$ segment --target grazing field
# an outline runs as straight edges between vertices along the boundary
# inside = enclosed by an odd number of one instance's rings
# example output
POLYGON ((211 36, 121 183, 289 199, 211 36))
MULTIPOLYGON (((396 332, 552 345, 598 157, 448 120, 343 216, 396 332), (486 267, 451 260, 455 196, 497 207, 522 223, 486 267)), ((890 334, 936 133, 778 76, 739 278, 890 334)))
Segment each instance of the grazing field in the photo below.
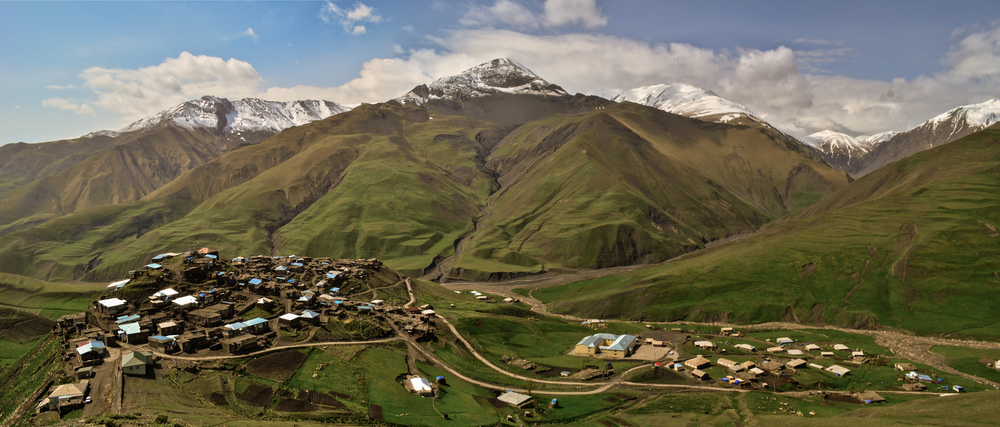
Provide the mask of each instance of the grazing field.
POLYGON ((7 307, 42 315, 51 319, 55 319, 63 315, 76 313, 86 310, 99 294, 107 289, 105 284, 64 284, 52 283, 17 275, 5 273, 0 273, 0 293, 4 296, 0 303, 0 307, 7 307))
MULTIPOLYGON (((556 376, 563 370, 577 371, 590 367, 604 368, 605 360, 569 354, 580 340, 595 333, 640 334, 646 330, 642 325, 619 322, 607 322, 592 328, 556 317, 546 316, 529 311, 530 306, 522 304, 490 303, 478 301, 467 291, 460 294, 445 291, 433 293, 420 292, 420 303, 430 302, 473 346, 477 352, 485 356, 494 364, 513 373, 530 377, 545 378, 556 376), (539 366, 535 369, 527 370, 505 363, 503 356, 525 359, 539 366)), ((467 367, 477 379, 493 381, 508 385, 519 385, 510 379, 484 366, 465 349, 444 326, 439 326, 436 341, 426 345, 449 364, 454 363, 467 367)), ((614 361, 614 368, 624 370, 643 362, 638 361, 614 361)), ((421 290, 434 285, 422 285, 421 290)), ((493 301, 503 299, 493 296, 493 301)))
POLYGON ((1000 358, 1000 350, 976 349, 961 347, 945 346, 939 345, 931 348, 932 352, 939 354, 945 357, 945 363, 949 366, 962 372, 990 380, 996 382, 1000 382, 1000 371, 996 367, 996 363, 1000 358))
MULTIPOLYGON (((4 402, 0 407, 0 420, 4 420, 37 389, 56 377, 60 372, 63 365, 58 361, 62 350, 62 341, 50 335, 43 340, 38 347, 32 349, 10 364, 0 368, 0 402, 4 402)), ((66 382, 70 382, 67 378, 66 382)))
POLYGON ((6 308, 0 308, 0 367, 15 361, 28 352, 33 351, 50 332, 55 322, 48 318, 24 311, 6 308))
POLYGON ((862 406, 838 416, 819 417, 824 408, 811 405, 805 408, 818 414, 815 418, 804 411, 804 417, 783 414, 762 413, 755 417, 760 425, 800 427, 831 427, 842 426, 846 423, 868 426, 971 426, 994 425, 996 417, 995 407, 1000 403, 1000 392, 990 391, 945 397, 929 397, 885 396, 887 403, 862 406))
POLYGON ((921 334, 947 334, 1000 339, 1000 304, 994 296, 994 287, 1000 285, 994 260, 1000 257, 995 231, 1000 223, 1000 177, 995 172, 1000 165, 1000 130, 987 130, 896 162, 866 176, 808 208, 770 224, 752 236, 675 258, 671 262, 612 276, 536 290, 532 295, 548 304, 550 311, 594 318, 614 318, 653 321, 723 321, 746 324, 777 320, 866 328, 881 325, 902 328, 921 334))

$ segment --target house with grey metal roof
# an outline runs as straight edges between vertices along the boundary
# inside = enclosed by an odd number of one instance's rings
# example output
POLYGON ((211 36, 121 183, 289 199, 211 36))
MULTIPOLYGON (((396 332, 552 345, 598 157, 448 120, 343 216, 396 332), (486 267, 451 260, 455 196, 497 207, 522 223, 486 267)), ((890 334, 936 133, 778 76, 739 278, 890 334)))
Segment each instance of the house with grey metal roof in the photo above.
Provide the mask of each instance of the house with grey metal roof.
POLYGON ((592 355, 606 352, 608 356, 615 357, 626 357, 631 354, 633 349, 637 344, 637 337, 632 335, 619 335, 603 333, 599 333, 583 338, 575 347, 574 353, 583 355, 586 354, 592 355))
POLYGON ((121 366, 123 374, 130 375, 146 375, 148 367, 153 365, 153 353, 146 351, 144 352, 133 352, 125 354, 122 358, 121 366))

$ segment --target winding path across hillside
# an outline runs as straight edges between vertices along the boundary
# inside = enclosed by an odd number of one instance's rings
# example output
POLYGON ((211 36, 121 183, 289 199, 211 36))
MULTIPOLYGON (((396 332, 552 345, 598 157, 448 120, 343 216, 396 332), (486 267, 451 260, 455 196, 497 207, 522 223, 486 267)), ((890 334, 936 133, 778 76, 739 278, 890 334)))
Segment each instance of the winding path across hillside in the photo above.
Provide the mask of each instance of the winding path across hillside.
MULTIPOLYGON (((932 345, 948 345, 975 348, 1000 349, 1000 343, 913 336, 891 331, 876 331, 775 322, 753 325, 732 325, 745 329, 827 329, 872 336, 878 344, 885 346, 898 356, 921 363, 987 385, 1000 389, 1000 384, 958 371, 944 364, 944 358, 929 351, 932 345)), ((634 367, 624 372, 612 381, 596 382, 562 381, 533 378, 509 372, 494 364, 474 348, 448 320, 438 314, 436 320, 447 328, 468 351, 485 366, 507 377, 525 382, 563 387, 587 388, 587 390, 556 390, 532 389, 530 393, 540 395, 588 395, 602 393, 616 386, 626 386, 650 389, 681 389, 723 392, 746 392, 742 389, 702 385, 656 384, 638 383, 623 380, 627 374, 640 369, 650 369, 649 363, 634 367)), ((475 385, 494 390, 513 390, 524 393, 530 391, 491 383, 470 378, 442 361, 412 338, 400 333, 397 337, 367 341, 341 341, 285 345, 246 354, 221 356, 177 356, 155 352, 158 357, 179 360, 198 361, 245 358, 287 349, 330 346, 335 345, 368 345, 402 340, 407 343, 410 349, 456 377, 475 385)), ((506 288, 505 292, 510 292, 511 287, 540 282, 515 278, 515 285, 509 281, 491 286, 480 283, 454 282, 446 284, 447 288, 466 288, 471 286, 501 295, 505 295, 500 288, 506 288)), ((409 300, 403 307, 410 307, 417 301, 408 277, 405 282, 409 300)), ((544 314, 544 304, 530 297, 534 311, 544 314)), ((934 394, 923 392, 887 392, 895 394, 934 394)), ((677 324, 693 324, 690 322, 666 322, 677 324)), ((572 316, 560 316, 567 319, 579 320, 572 316)))

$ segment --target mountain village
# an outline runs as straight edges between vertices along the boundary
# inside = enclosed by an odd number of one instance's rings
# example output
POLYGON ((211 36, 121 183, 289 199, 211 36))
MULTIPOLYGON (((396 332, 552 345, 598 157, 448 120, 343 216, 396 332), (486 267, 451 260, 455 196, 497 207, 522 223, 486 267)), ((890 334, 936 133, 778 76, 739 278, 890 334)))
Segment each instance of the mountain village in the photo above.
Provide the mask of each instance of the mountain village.
POLYGON ((222 355, 240 355, 292 344, 285 335, 311 335, 332 320, 347 323, 362 317, 383 321, 407 336, 418 337, 434 333, 433 312, 430 306, 405 308, 383 304, 383 300, 357 301, 345 296, 360 292, 362 281, 384 269, 383 265, 376 259, 343 260, 290 256, 260 256, 220 259, 217 251, 203 248, 197 251, 161 254, 153 257, 152 263, 130 273, 130 278, 109 284, 105 298, 95 302, 87 312, 62 316, 57 321, 54 331, 66 339, 67 351, 63 359, 79 379, 80 383, 56 386, 38 408, 65 412, 80 408, 87 400, 91 378, 118 378, 122 375, 148 375, 161 355, 183 354, 206 359, 222 355), (137 282, 153 285, 169 282, 177 275, 181 276, 185 293, 169 288, 131 294, 136 298, 130 301, 116 297, 137 282), (112 348, 122 353, 119 366, 103 365, 112 348), (167 268, 166 263, 176 259, 172 264, 177 270, 167 268))
MULTIPOLYGON (((633 425, 611 415, 641 399, 667 395, 750 396, 759 400, 798 399, 816 407, 883 406, 1000 387, 993 379, 1000 363, 993 353, 959 370, 929 350, 939 345, 1000 351, 1000 344, 945 335, 922 323, 918 334, 885 325, 902 319, 858 310, 848 298, 870 278, 888 276, 895 281, 911 253, 903 247, 923 237, 910 217, 890 227, 896 234, 852 248, 867 259, 829 267, 804 258, 759 278, 715 276, 717 269, 644 273, 683 256, 740 240, 752 241, 765 227, 837 193, 876 168, 939 142, 984 130, 1000 119, 1000 100, 956 108, 909 131, 883 133, 862 140, 827 130, 798 140, 777 130, 747 108, 700 88, 683 84, 643 86, 608 99, 565 92, 512 60, 500 58, 421 86, 387 103, 349 107, 327 101, 272 102, 248 98, 237 102, 205 95, 116 131, 97 132, 80 139, 128 137, 138 147, 146 132, 212 134, 228 170, 255 171, 232 181, 259 183, 282 198, 257 213, 235 212, 252 220, 253 239, 265 235, 274 253, 282 253, 269 234, 282 231, 290 247, 354 258, 287 255, 234 256, 201 244, 152 256, 146 249, 167 247, 163 235, 185 230, 177 218, 189 216, 201 225, 218 219, 194 205, 221 198, 226 188, 205 189, 195 176, 211 168, 209 157, 190 162, 192 169, 154 172, 173 193, 132 193, 134 203, 97 222, 114 224, 37 235, 82 235, 118 246, 70 242, 91 262, 83 268, 51 251, 64 241, 50 240, 24 250, 23 271, 111 281, 96 300, 59 311, 44 342, 57 346, 55 373, 41 371, 16 418, 29 412, 54 423, 92 415, 124 416, 129 391, 166 383, 195 397, 194 409, 229 407, 224 415, 285 422, 314 411, 346 423, 407 423, 408 409, 382 414, 387 401, 409 399, 436 422, 482 412, 510 425, 564 422, 605 410, 601 425, 633 425), (583 177, 617 168, 631 169, 611 178, 629 183, 623 191, 601 187, 609 199, 594 203, 584 187, 548 192, 566 171, 546 169, 554 163, 583 177), (431 218, 404 225, 359 216, 351 231, 330 225, 325 217, 346 210, 377 210, 387 206, 403 211, 431 207, 431 218), (323 152, 322 176, 267 176, 257 165, 310 164, 323 152), (816 286, 848 286, 841 300, 800 299, 798 291, 816 286), (732 174, 716 160, 728 151, 757 155, 740 159, 759 173, 732 174), (361 229, 378 248, 330 248, 326 240, 357 239, 361 229), (741 299, 747 286, 775 286, 776 302, 741 299), (182 388, 208 370, 218 382, 207 394, 182 388), (185 212, 167 219, 143 204, 155 200, 185 212), (386 183, 383 160, 399 153, 404 162, 391 164, 398 182, 386 183), (605 213, 622 199, 639 207, 619 218, 605 213), (469 154, 436 164, 417 152, 469 154), (260 373, 262 364, 289 368, 277 380, 260 373), (782 157, 778 173, 759 174, 772 155, 782 157), (696 290, 674 301, 675 279, 696 290), (131 249, 133 258, 107 256, 107 247, 131 249), (619 154, 640 146, 644 163, 619 154), (347 170, 372 172, 344 185, 347 170), (369 387, 382 387, 382 405, 374 403, 369 387), (336 375, 339 387, 360 383, 353 395, 331 385, 336 375), (566 235, 599 249, 582 252, 566 235), (573 214, 586 220, 548 227, 573 214), (269 153, 246 160, 254 144, 269 153), (362 202, 346 207, 336 204, 356 196, 362 202), (464 413, 441 411, 446 400, 464 413), (315 208, 307 221, 287 221, 315 208), (604 279, 621 288, 608 293, 604 279), (759 199, 744 193, 760 186, 759 199), (196 204, 189 194, 205 191, 196 204), (324 370, 341 362, 350 368, 324 370)), ((248 231, 240 224, 218 226, 234 246, 248 231)), ((976 238, 997 238, 996 227, 978 219, 976 238)), ((30 202, 33 193, 18 200, 40 218, 53 214, 30 202)), ((782 403, 771 414, 815 416, 782 403)), ((11 234, 35 230, 27 221, 6 228, 11 234)), ((254 195, 241 194, 242 207, 259 204, 254 195)))
MULTIPOLYGON (((215 250, 204 248, 196 251, 158 254, 144 267, 130 272, 130 278, 109 284, 106 293, 85 312, 60 317, 54 329, 66 342, 62 361, 75 382, 54 384, 38 397, 36 410, 66 413, 83 408, 97 398, 122 398, 124 377, 134 376, 152 378, 163 362, 176 358, 207 361, 236 357, 248 357, 303 343, 324 344, 311 338, 329 322, 348 323, 365 319, 382 321, 393 330, 381 338, 401 336, 416 340, 433 336, 443 320, 430 305, 407 307, 387 304, 380 299, 360 301, 357 295, 368 295, 365 280, 386 270, 378 259, 339 259, 291 256, 259 256, 225 259, 215 250), (174 283, 174 287, 157 288, 157 284, 174 283), (289 338, 306 336, 301 342, 289 338)), ((605 369, 585 369, 579 372, 563 371, 560 375, 574 381, 588 381, 615 375, 614 362, 639 362, 658 378, 664 369, 719 389, 766 390, 795 382, 802 370, 815 370, 837 378, 883 359, 838 343, 799 343, 788 337, 755 341, 731 327, 723 327, 714 334, 706 334, 703 329, 661 328, 648 323, 644 334, 614 334, 599 332, 582 338, 567 354, 602 361, 605 369)), ((941 385, 933 371, 920 370, 910 363, 896 363, 900 389, 912 392, 926 391, 933 382, 951 392, 962 392, 962 385, 941 385)), ((401 387, 419 396, 433 397, 447 379, 439 375, 433 382, 420 375, 409 374, 399 378, 401 387)), ((875 391, 836 392, 816 389, 812 392, 844 402, 879 403, 886 400, 875 391)), ((497 401, 519 409, 530 408, 534 401, 529 392, 511 390, 496 393, 497 401)), ((537 369, 531 361, 504 357, 506 363, 528 370, 537 369)), ((475 291, 468 292, 476 301, 495 303, 500 299, 475 291)), ((581 323, 598 332, 607 325, 604 320, 592 319, 581 323)), ((504 302, 518 302, 509 296, 504 302)))

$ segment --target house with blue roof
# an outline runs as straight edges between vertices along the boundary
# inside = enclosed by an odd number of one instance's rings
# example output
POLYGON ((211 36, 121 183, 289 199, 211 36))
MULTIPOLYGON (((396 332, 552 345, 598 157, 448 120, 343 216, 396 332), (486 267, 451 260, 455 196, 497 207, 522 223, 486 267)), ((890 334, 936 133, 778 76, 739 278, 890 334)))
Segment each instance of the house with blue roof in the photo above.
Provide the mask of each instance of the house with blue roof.
POLYGON ((268 320, 263 318, 257 318, 251 319, 242 323, 245 325, 245 329, 247 333, 259 334, 268 330, 268 320))
POLYGON ((124 324, 119 325, 119 339, 129 344, 143 344, 147 343, 149 333, 149 329, 142 329, 139 322, 124 324))
POLYGON ((81 362, 92 360, 103 359, 107 354, 107 349, 104 342, 92 339, 85 342, 78 344, 76 349, 77 355, 81 362))
POLYGON ((121 316, 117 317, 116 322, 116 324, 120 324, 136 322, 140 320, 141 316, 136 314, 135 315, 131 315, 121 316))

